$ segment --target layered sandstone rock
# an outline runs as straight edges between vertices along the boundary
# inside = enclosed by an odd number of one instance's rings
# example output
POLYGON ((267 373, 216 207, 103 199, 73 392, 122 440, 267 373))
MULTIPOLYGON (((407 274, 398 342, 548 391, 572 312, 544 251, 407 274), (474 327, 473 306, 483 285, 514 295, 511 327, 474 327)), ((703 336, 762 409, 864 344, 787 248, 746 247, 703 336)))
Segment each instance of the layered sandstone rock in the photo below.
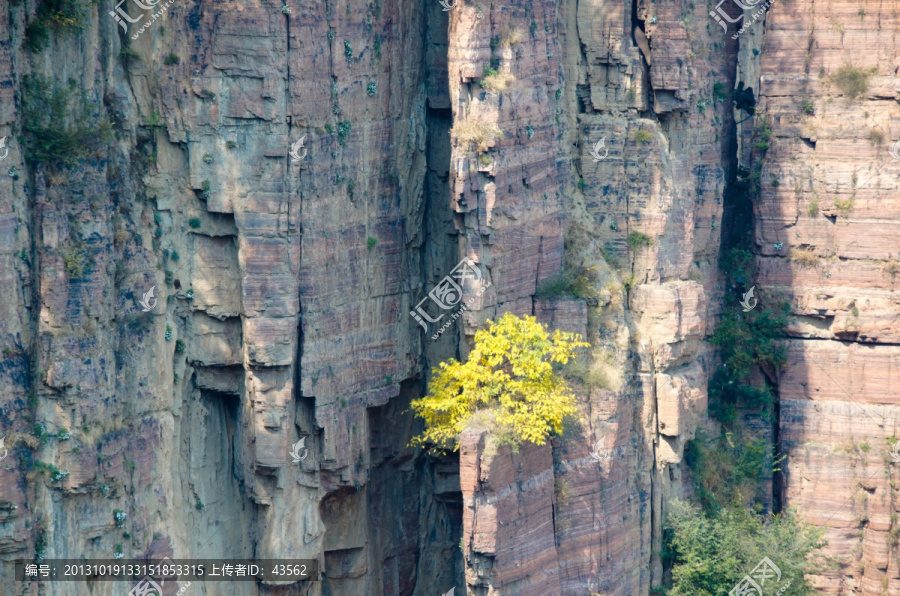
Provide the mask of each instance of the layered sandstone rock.
MULTIPOLYGON (((24 53, 24 23, 33 16, 33 2, 2 6, 3 98, 0 125, 11 140, 22 131, 22 94, 13 93, 26 75, 39 75, 66 85, 69 78, 110 117, 118 140, 102 154, 69 169, 26 167, 17 143, 4 163, 2 212, 4 323, 3 430, 12 456, 2 466, 3 556, 318 558, 322 582, 293 588, 291 593, 407 594, 462 582, 457 472, 405 446, 413 431, 405 404, 421 391, 422 349, 417 324, 408 316, 421 280, 427 192, 429 123, 424 106, 427 79, 439 71, 446 53, 429 53, 437 69, 424 61, 427 47, 446 39, 446 16, 380 2, 310 8, 291 2, 175 2, 158 21, 129 4, 122 9, 150 24, 135 42, 118 35, 118 24, 91 4, 84 31, 55 39, 42 54, 24 53), (35 459, 67 473, 52 481, 26 471, 35 459), (311 455, 295 465, 289 447, 304 435, 311 455), (406 484, 392 481, 399 474, 423 489, 396 507, 398 495, 406 494, 406 484), (83 274, 74 276, 66 258, 77 249, 88 265, 83 274), (137 302, 153 285, 159 306, 144 314, 137 302), (298 164, 288 156, 292 144, 304 136, 305 156, 298 164), (49 435, 43 442, 31 436, 34 421, 49 435), (125 41, 139 58, 118 59, 125 41), (112 511, 126 511, 127 523, 118 529, 112 511), (403 418, 406 434, 387 434, 403 418), (369 493, 370 475, 379 479, 379 486, 369 493), (6 176, 7 163, 22 176, 6 176)), ((257 593, 266 589, 252 583, 208 586, 209 593, 257 593)), ((442 238, 430 246, 455 263, 456 251, 442 238)), ((429 98, 448 96, 446 84, 429 78, 429 98)), ((447 170, 437 153, 430 171, 447 170)), ((64 593, 66 586, 45 586, 45 593, 64 593)))
POLYGON ((498 311, 532 314, 553 327, 582 333, 591 339, 592 386, 578 384, 582 411, 579 427, 553 443, 552 454, 511 455, 501 450, 488 466, 484 463, 489 437, 467 434, 461 452, 467 582, 474 593, 641 594, 662 580, 658 562, 651 573, 651 550, 660 546, 661 501, 681 494, 681 451, 705 413, 708 357, 703 341, 719 295, 716 267, 727 144, 718 133, 731 116, 730 107, 712 98, 715 81, 730 89, 729 58, 724 39, 688 22, 706 18, 704 7, 684 4, 642 4, 586 2, 534 6, 530 12, 497 3, 463 6, 451 13, 448 69, 456 121, 483 121, 505 132, 488 146, 485 159, 454 141, 456 210, 464 214, 468 255, 485 264, 497 289, 477 312, 467 315, 465 333, 498 311), (593 270, 599 297, 583 301, 583 320, 567 299, 529 297, 564 259, 566 266, 593 270), (507 535, 514 527, 527 527, 536 551, 534 561, 523 561, 507 535), (513 76, 516 82, 500 93, 478 87, 488 67, 513 76), (649 39, 649 56, 643 55, 632 35, 635 26, 649 39), (629 246, 628 237, 638 232, 647 236, 651 246, 629 246), (523 496, 510 489, 507 468, 517 465, 517 485, 523 496), (544 511, 552 500, 552 525, 544 511), (547 495, 551 474, 555 495, 547 495), (563 242, 565 228, 576 230, 563 242))
POLYGON ((750 161, 751 130, 744 130, 745 163, 762 164, 755 226, 762 300, 788 296, 794 316, 789 330, 788 363, 778 379, 780 402, 780 447, 785 455, 784 505, 797 508, 809 521, 826 527, 827 552, 840 557, 839 566, 814 580, 819 592, 830 594, 882 594, 900 589, 896 555, 896 513, 891 444, 898 435, 896 326, 898 322, 893 267, 900 245, 896 232, 896 162, 890 157, 891 144, 900 132, 892 122, 898 111, 892 38, 895 25, 892 7, 862 7, 833 1, 815 4, 815 11, 794 3, 776 5, 767 16, 764 52, 754 59, 747 48, 746 63, 755 60, 760 74, 757 118, 744 124, 748 129, 766 118, 774 136, 763 156, 758 148, 750 161), (854 100, 840 87, 838 71, 846 65, 868 75, 868 83, 854 100))
MULTIPOLYGON (((778 376, 780 448, 787 454, 783 501, 829 529, 830 552, 846 556, 839 571, 815 579, 824 593, 874 594, 898 588, 893 470, 888 449, 898 431, 895 413, 898 257, 891 122, 897 111, 891 7, 781 4, 736 42, 710 19, 707 6, 684 2, 458 2, 451 11, 392 3, 176 2, 129 46, 141 59, 128 58, 118 24, 93 4, 82 32, 56 36, 42 54, 21 48, 36 5, 26 2, 0 6, 0 131, 11 149, 0 170, 1 422, 9 457, 0 462, 0 555, 5 561, 34 555, 318 558, 322 581, 297 587, 209 584, 208 594, 431 594, 456 589, 476 594, 645 594, 663 579, 659 553, 667 500, 686 494, 683 447, 705 420, 707 380, 715 363, 707 342, 725 292, 718 270, 725 179, 735 152, 761 185, 755 225, 761 300, 787 295, 793 308, 787 366, 778 376), (465 357, 476 329, 507 310, 589 338, 586 374, 571 376, 582 413, 577 424, 545 446, 498 447, 484 428, 465 432, 459 455, 424 454, 407 446, 418 429, 407 404, 425 390, 429 367, 450 357, 465 357), (114 126, 115 142, 71 168, 25 163, 22 80, 38 75, 79 89, 114 126), (435 341, 409 314, 464 256, 478 264, 485 284, 464 286, 469 309, 435 341), (721 93, 734 87, 734 67, 758 98, 758 116, 730 136, 735 115, 721 93), (563 268, 587 272, 595 288, 586 297, 538 291, 563 268), (851 102, 829 78, 844 62, 873 72, 866 92, 851 102), (774 134, 764 155, 751 130, 765 117, 774 134), (294 464, 287 453, 302 436, 311 455, 294 464), (466 146, 464 126, 496 131, 466 146), (138 301, 154 285, 159 305, 145 313, 138 301), (288 151, 302 136, 305 156, 296 162, 288 151), (119 528, 113 511, 128 514, 119 528)), ((16 584, 10 593, 32 593, 38 585, 16 584)), ((51 584, 41 593, 66 594, 66 586, 51 584)), ((10 566, 2 567, 0 585, 11 585, 10 566)))

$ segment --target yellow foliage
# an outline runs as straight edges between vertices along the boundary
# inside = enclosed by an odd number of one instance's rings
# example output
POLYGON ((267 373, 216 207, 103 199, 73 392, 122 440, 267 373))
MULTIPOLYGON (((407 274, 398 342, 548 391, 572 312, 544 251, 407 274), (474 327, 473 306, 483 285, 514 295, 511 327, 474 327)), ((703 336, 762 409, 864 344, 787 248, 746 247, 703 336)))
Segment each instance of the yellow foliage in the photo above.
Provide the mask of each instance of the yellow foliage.
POLYGON ((515 444, 527 441, 540 445, 544 444, 550 432, 561 433, 563 418, 576 413, 575 400, 565 380, 554 371, 554 365, 564 365, 574 358, 574 350, 588 346, 579 335, 555 330, 552 335, 532 316, 520 318, 508 312, 496 322, 488 321, 489 327, 475 333, 475 346, 465 364, 451 359, 434 369, 429 395, 411 402, 412 410, 425 420, 425 432, 412 440, 412 444, 434 443, 437 447, 459 449, 459 434, 464 430, 477 410, 491 410, 497 423, 510 433, 515 444))

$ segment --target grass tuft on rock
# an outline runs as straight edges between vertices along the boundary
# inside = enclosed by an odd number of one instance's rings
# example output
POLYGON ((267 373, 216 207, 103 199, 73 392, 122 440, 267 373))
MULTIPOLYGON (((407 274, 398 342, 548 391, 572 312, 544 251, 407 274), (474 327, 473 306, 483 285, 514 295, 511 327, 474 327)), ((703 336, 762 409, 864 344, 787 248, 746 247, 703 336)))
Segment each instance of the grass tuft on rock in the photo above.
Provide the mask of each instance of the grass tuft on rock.
POLYGON ((461 120, 456 122, 450 132, 452 136, 456 137, 461 147, 466 151, 473 149, 480 153, 486 152, 490 145, 491 140, 501 138, 504 134, 498 127, 473 119, 461 120))
POLYGON ((852 101, 858 97, 863 95, 867 92, 869 79, 874 73, 874 69, 865 69, 853 66, 852 64, 845 63, 829 76, 828 80, 834 85, 839 88, 845 97, 852 101))

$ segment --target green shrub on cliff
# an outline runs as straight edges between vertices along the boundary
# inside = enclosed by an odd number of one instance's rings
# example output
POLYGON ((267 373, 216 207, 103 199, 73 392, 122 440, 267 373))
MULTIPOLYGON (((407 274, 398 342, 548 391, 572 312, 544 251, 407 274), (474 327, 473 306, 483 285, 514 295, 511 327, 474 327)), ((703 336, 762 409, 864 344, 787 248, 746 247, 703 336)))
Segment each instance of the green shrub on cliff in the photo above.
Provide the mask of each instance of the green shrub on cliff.
POLYGON ((644 247, 648 247, 653 244, 653 240, 646 234, 638 231, 634 231, 628 234, 626 242, 628 246, 632 251, 636 251, 644 247))
POLYGON ((425 421, 425 431, 413 439, 412 445, 432 443, 441 448, 458 449, 460 434, 477 412, 484 412, 484 416, 507 442, 516 445, 526 441, 541 445, 545 443, 550 433, 562 433, 563 419, 576 413, 574 398, 565 380, 556 371, 574 358, 575 349, 588 346, 578 335, 555 330, 552 335, 533 317, 527 316, 520 318, 507 312, 496 322, 488 321, 488 327, 475 333, 475 346, 465 363, 451 359, 434 368, 428 396, 411 401, 412 410, 425 421))
POLYGON ((859 68, 847 63, 838 68, 834 73, 829 76, 829 81, 840 89, 844 96, 849 100, 853 100, 867 92, 868 88, 868 80, 874 73, 874 69, 865 69, 859 68))
POLYGON ((684 453, 685 460, 691 471, 695 496, 705 513, 712 514, 719 512, 730 503, 739 503, 746 507, 761 506, 765 503, 764 494, 768 486, 767 481, 775 471, 776 465, 781 459, 776 460, 771 447, 765 439, 752 437, 745 431, 727 432, 711 440, 702 429, 698 429, 694 439, 686 443, 684 453))
POLYGON ((99 107, 88 100, 86 94, 77 92, 77 83, 72 79, 66 88, 39 77, 29 77, 24 83, 25 95, 24 100, 26 143, 26 157, 32 162, 71 165, 79 159, 88 157, 111 139, 112 130, 109 121, 99 115, 99 107))
MULTIPOLYGON (((823 571, 831 561, 818 552, 826 545, 822 532, 789 512, 771 516, 756 515, 742 507, 729 508, 713 516, 707 516, 693 506, 677 501, 672 503, 665 526, 666 549, 665 556, 672 564, 672 587, 664 591, 667 596, 717 596, 728 594, 766 558, 779 569, 777 573, 773 571, 764 581, 765 594, 780 594, 784 596, 804 596, 816 593, 805 575, 823 571)), ((754 588, 741 594, 757 593, 754 588)), ((759 582, 758 572, 754 581, 759 582)))
POLYGON ((763 371, 772 374, 786 364, 786 349, 782 341, 790 310, 789 302, 783 298, 767 297, 761 300, 747 313, 734 302, 749 288, 753 278, 753 256, 749 251, 734 249, 727 254, 722 266, 734 289, 734 301, 727 306, 721 319, 711 338, 711 343, 720 348, 722 360, 709 382, 709 412, 713 417, 726 424, 734 423, 739 406, 761 409, 767 414, 774 402, 774 397, 766 385, 751 385, 751 374, 755 367, 761 367, 763 371))
POLYGON ((25 48, 33 52, 41 52, 49 42, 49 31, 64 32, 79 30, 83 28, 86 15, 87 4, 85 0, 41 0, 37 8, 34 19, 26 28, 26 37, 23 44, 25 48))
POLYGON ((597 299, 599 292, 597 286, 599 275, 595 268, 576 267, 578 268, 567 268, 557 274, 546 279, 538 288, 535 293, 535 297, 548 298, 572 296, 588 299, 597 299))

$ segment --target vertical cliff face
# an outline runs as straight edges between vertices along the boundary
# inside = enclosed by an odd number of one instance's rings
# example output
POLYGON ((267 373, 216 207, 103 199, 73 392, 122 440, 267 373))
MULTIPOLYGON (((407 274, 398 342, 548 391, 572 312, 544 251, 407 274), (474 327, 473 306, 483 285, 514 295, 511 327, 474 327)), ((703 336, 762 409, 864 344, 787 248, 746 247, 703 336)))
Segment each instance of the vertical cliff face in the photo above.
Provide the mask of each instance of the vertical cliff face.
MULTIPOLYGON (((329 593, 411 593, 460 582, 460 501, 456 466, 407 450, 412 420, 404 405, 422 391, 423 351, 417 328, 407 314, 432 259, 454 264, 456 248, 443 237, 424 251, 429 236, 447 235, 445 178, 449 159, 446 65, 446 16, 385 2, 301 6, 294 2, 208 3, 174 2, 157 17, 129 4, 127 26, 85 2, 79 31, 55 34, 40 54, 24 50, 25 26, 39 18, 34 3, 4 4, 3 129, 10 142, 2 184, 4 288, 3 426, 11 456, 3 465, 3 553, 10 557, 103 557, 123 556, 317 558, 327 572, 311 590, 329 593), (72 99, 68 118, 56 112, 48 126, 60 133, 91 122, 91 144, 107 119, 114 137, 89 153, 36 156, 27 113, 46 107, 25 87, 38 79, 46 86, 45 104, 58 92, 72 99), (287 453, 302 436, 311 456, 294 465, 287 453), (146 313, 139 302, 152 287, 158 303, 146 313)), ((230 593, 257 593, 257 586, 245 583, 227 587, 230 593)))
POLYGON ((640 594, 661 581, 662 569, 653 552, 660 552, 664 500, 682 495, 682 451, 705 411, 710 349, 703 342, 721 295, 717 266, 724 180, 733 155, 732 108, 714 93, 733 86, 735 44, 705 26, 707 8, 690 3, 657 4, 600 2, 536 3, 521 6, 493 3, 463 5, 451 14, 449 75, 455 122, 483 122, 500 130, 485 151, 453 145, 455 211, 464 215, 467 249, 488 267, 495 290, 466 321, 466 334, 486 318, 505 311, 534 315, 551 326, 581 333, 591 339, 590 372, 577 383, 581 401, 581 421, 551 445, 511 453, 494 445, 489 433, 476 429, 464 434, 460 452, 467 581, 474 593, 569 594, 640 594), (546 295, 538 289, 562 264, 567 271, 588 276, 597 292, 585 298, 546 295), (508 76, 506 89, 496 90, 496 76, 508 76))
MULTIPOLYGON (((456 588, 474 594, 644 594, 663 581, 662 528, 668 501, 691 494, 683 446, 707 420, 707 381, 717 360, 707 341, 727 289, 718 268, 722 236, 753 231, 761 302, 787 296, 792 307, 787 366, 769 380, 778 393, 778 422, 768 434, 788 458, 773 499, 828 527, 831 553, 852 555, 839 570, 815 579, 823 593, 877 594, 900 582, 893 554, 897 534, 890 447, 898 433, 891 389, 895 384, 898 252, 891 199, 895 111, 891 7, 851 7, 835 1, 779 5, 740 37, 722 33, 705 4, 611 0, 430 3, 177 0, 149 11, 127 2, 121 23, 103 6, 81 1, 78 27, 63 27, 31 0, 0 5, 0 156, 0 292, 0 425, 9 457, 0 461, 0 557, 317 558, 323 571, 320 583, 288 586, 210 584, 209 594, 435 594, 456 588), (429 368, 450 357, 466 357, 475 330, 508 310, 590 339, 582 368, 565 371, 578 395, 580 414, 553 443, 512 452, 477 424, 463 434, 458 455, 429 454, 407 447, 418 427, 407 406, 425 390, 429 368), (436 340, 408 314, 465 256, 482 270, 488 290, 463 287, 469 310, 436 340), (723 202, 740 166, 758 183, 752 223, 723 202), (755 92, 757 117, 737 124, 728 93, 738 79, 755 92), (300 438, 309 454, 296 464, 288 454, 300 438), (51 24, 43 50, 35 24, 51 24)), ((13 593, 36 593, 37 585, 14 584, 10 565, 0 568, 0 584, 13 593)), ((45 583, 41 593, 64 594, 70 585, 45 583)), ((93 592, 113 595, 117 584, 105 583, 93 592)))
POLYGON ((744 131, 744 160, 762 164, 755 225, 760 287, 788 296, 794 320, 789 330, 788 363, 779 376, 781 448, 788 456, 783 489, 785 505, 798 508, 809 521, 827 527, 828 551, 842 556, 841 565, 816 581, 818 592, 830 594, 886 594, 900 587, 896 555, 897 507, 892 445, 899 433, 896 404, 898 307, 896 289, 898 243, 896 201, 897 162, 890 151, 898 135, 894 5, 860 6, 818 0, 812 6, 789 3, 770 12, 760 56, 747 69, 760 72, 758 110, 774 134, 765 155, 749 146, 750 131, 744 131))

